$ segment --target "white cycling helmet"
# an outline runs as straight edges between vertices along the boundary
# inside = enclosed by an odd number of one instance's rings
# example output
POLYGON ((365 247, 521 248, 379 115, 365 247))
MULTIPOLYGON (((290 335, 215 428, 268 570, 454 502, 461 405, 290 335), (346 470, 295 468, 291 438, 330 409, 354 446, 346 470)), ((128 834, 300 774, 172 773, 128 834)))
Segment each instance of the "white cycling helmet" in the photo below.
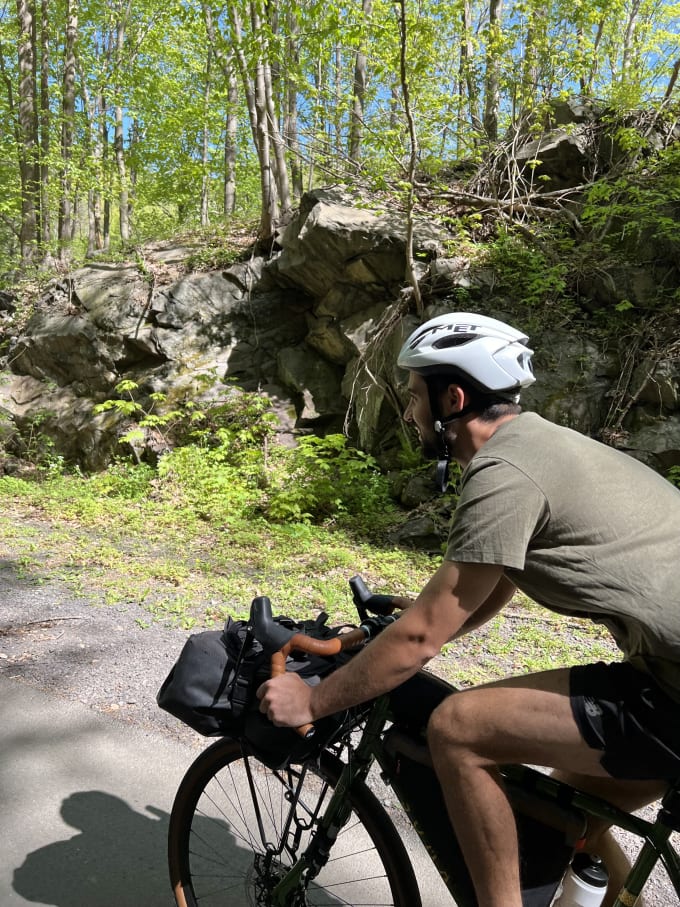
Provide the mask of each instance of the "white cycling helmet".
POLYGON ((425 377, 449 371, 458 372, 482 393, 518 394, 521 389, 535 382, 531 361, 533 351, 527 347, 528 336, 497 319, 470 313, 455 312, 433 318, 416 329, 405 342, 398 358, 398 366, 418 373, 425 377))

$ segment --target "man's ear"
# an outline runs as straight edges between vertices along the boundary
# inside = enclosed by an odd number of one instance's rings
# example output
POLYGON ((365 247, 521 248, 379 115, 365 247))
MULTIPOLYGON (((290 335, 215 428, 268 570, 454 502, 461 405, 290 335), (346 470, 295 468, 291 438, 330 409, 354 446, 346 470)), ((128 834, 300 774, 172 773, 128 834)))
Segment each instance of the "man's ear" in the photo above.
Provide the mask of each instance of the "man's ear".
POLYGON ((465 392, 461 386, 456 384, 450 384, 447 388, 446 395, 447 393, 446 399, 450 407, 450 412, 455 413, 459 412, 465 407, 465 392))

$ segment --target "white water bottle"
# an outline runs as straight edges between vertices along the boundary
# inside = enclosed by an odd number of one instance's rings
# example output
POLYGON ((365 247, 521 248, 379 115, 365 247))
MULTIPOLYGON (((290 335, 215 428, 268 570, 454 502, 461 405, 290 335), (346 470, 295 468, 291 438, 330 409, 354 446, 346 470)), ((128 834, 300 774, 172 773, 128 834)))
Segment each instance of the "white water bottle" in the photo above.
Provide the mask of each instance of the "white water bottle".
POLYGON ((602 861, 597 857, 592 857, 585 853, 577 853, 566 873, 559 896, 554 903, 554 907, 600 907, 606 894, 608 881, 608 873, 602 861))

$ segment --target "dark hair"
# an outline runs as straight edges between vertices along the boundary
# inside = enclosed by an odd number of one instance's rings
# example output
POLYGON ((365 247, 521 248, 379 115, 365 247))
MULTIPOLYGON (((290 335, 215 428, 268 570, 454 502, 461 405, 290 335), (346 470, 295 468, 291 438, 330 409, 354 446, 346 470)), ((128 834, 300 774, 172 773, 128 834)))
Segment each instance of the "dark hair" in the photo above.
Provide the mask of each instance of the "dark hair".
POLYGON ((461 387, 469 398, 469 402, 478 418, 486 422, 493 422, 507 415, 517 415, 522 412, 520 403, 515 402, 506 395, 492 392, 483 392, 477 387, 463 374, 453 370, 425 376, 432 413, 435 418, 440 417, 439 402, 443 393, 452 383, 461 387))

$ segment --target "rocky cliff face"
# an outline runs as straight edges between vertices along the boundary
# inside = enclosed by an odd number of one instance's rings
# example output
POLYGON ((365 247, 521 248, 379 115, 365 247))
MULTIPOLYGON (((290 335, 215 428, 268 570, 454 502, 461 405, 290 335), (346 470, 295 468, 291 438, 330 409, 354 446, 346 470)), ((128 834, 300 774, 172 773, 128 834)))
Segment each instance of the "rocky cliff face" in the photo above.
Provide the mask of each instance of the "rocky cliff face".
MULTIPOLYGON (((58 453, 88 470, 100 469, 120 450, 119 437, 131 427, 117 410, 94 413, 95 405, 115 396, 115 387, 123 378, 137 383, 142 402, 153 393, 164 394, 166 408, 188 399, 206 405, 230 383, 267 394, 288 440, 301 431, 335 431, 347 427, 358 444, 377 454, 397 446, 404 377, 395 368, 397 350, 417 322, 404 295, 405 228, 392 213, 358 207, 342 193, 322 190, 306 195, 297 217, 280 235, 271 255, 251 258, 226 269, 207 273, 186 273, 183 265, 188 250, 161 246, 146 250, 146 269, 133 264, 93 263, 50 285, 21 336, 13 338, 0 379, 0 440, 7 450, 19 449, 36 430, 51 438, 58 453)), ((680 364, 677 355, 637 361, 634 368, 617 353, 601 347, 590 332, 552 328, 532 337, 538 381, 525 395, 525 407, 595 436, 606 426, 615 426, 608 439, 659 470, 680 464, 680 364), (619 394, 624 371, 627 391, 619 394)), ((436 223, 421 222, 416 229, 415 250, 426 307, 424 318, 461 307, 461 295, 473 310, 514 321, 512 300, 495 294, 493 275, 451 251, 451 240, 436 223)), ((635 286, 626 286, 627 299, 647 292, 654 276, 637 271, 635 286)), ((147 456, 159 443, 151 431, 136 452, 147 456)), ((564 134, 570 157, 574 154, 573 131, 564 134)), ((621 289, 613 282, 609 290, 615 303, 621 289)), ((588 291, 593 299, 604 290, 592 284, 588 291)))

